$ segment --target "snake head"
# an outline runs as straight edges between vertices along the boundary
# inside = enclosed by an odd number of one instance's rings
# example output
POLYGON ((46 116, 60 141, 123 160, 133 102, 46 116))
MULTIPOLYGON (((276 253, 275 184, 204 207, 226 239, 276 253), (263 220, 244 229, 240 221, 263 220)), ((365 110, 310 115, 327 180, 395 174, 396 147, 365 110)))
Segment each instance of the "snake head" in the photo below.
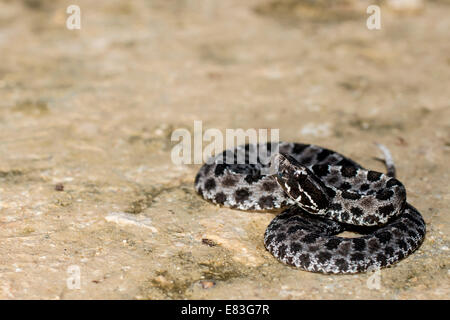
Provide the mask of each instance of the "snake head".
POLYGON ((287 195, 295 201, 301 208, 310 213, 315 214, 324 214, 330 203, 329 198, 326 192, 326 188, 322 181, 317 178, 311 170, 301 164, 291 156, 284 154, 278 154, 273 157, 272 161, 276 168, 276 173, 274 174, 274 178, 287 195))

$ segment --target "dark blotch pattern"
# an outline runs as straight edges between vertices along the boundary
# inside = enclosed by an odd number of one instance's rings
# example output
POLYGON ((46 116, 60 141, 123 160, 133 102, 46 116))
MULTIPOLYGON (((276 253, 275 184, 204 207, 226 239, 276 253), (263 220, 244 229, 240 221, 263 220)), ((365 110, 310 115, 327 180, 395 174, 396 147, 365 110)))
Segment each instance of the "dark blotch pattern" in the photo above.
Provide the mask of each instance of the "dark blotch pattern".
POLYGON ((368 241, 368 247, 371 253, 378 251, 380 249, 380 245, 376 238, 373 238, 368 241))
POLYGON ((394 252, 393 248, 389 246, 386 246, 384 250, 387 255, 389 256, 393 256, 394 252))
POLYGON ((320 239, 320 235, 319 234, 311 233, 309 234, 308 234, 304 237, 303 237, 302 241, 308 244, 314 243, 319 237, 320 239))
POLYGON ((223 175, 224 172, 226 168, 226 165, 224 164, 217 164, 214 172, 216 176, 219 176, 223 175))
POLYGON ((379 191, 378 190, 376 197, 379 200, 385 201, 390 199, 394 194, 395 193, 391 190, 387 189, 383 189, 379 191))
POLYGON ((378 212, 383 216, 387 216, 391 215, 394 211, 395 209, 393 205, 392 204, 388 204, 390 205, 383 206, 379 208, 378 212))
POLYGON ((342 212, 340 217, 341 219, 341 221, 348 221, 350 216, 348 212, 347 211, 343 211, 345 212, 342 212))
POLYGON ((264 191, 271 192, 278 188, 278 184, 274 181, 267 181, 263 183, 262 188, 264 191))
POLYGON ((378 172, 373 171, 369 171, 367 175, 367 179, 372 182, 377 181, 380 179, 382 174, 378 172))
POLYGON ((341 270, 344 272, 348 270, 348 264, 346 260, 342 258, 335 260, 335 262, 336 266, 341 270))
POLYGON ((345 159, 340 160, 337 164, 337 165, 344 166, 354 166, 355 164, 351 161, 347 159, 343 158, 345 159))
POLYGON ((366 248, 366 241, 364 239, 358 238, 354 238, 353 241, 353 246, 355 250, 361 252, 365 250, 366 248))
POLYGON ((275 199, 271 196, 264 196, 259 199, 258 203, 261 208, 272 208, 274 204, 275 199))
POLYGON ((324 164, 317 164, 312 167, 312 171, 315 172, 313 173, 320 177, 325 176, 329 173, 329 166, 324 164))
POLYGON ((214 179, 215 178, 209 178, 205 183, 204 188, 205 190, 209 191, 215 188, 216 187, 216 183, 214 179))
POLYGON ((366 224, 371 225, 375 224, 377 220, 376 219, 373 215, 369 215, 365 217, 364 218, 363 220, 366 224))
POLYGON ((351 214, 355 216, 355 217, 359 217, 363 215, 363 210, 358 207, 352 207, 350 210, 351 214))
POLYGON ((237 177, 233 175, 231 175, 224 177, 224 179, 222 181, 222 185, 225 187, 231 187, 235 186, 238 182, 238 177, 237 177))
POLYGON ((235 198, 236 202, 240 203, 243 202, 249 198, 250 193, 247 188, 242 188, 235 191, 235 198))
POLYGON ((300 230, 302 230, 302 227, 298 225, 296 225, 291 227, 286 231, 290 234, 294 233, 300 230))
POLYGON ((293 150, 294 153, 297 154, 301 154, 308 146, 309 145, 301 144, 295 144, 293 150))
POLYGON ((277 242, 281 242, 286 239, 287 235, 284 233, 280 233, 276 236, 275 241, 277 242))
POLYGON ((363 192, 368 190, 370 187, 370 185, 365 183, 360 186, 360 191, 364 191, 363 192))
POLYGON ((215 198, 214 198, 216 203, 220 204, 224 204, 224 202, 225 202, 227 198, 225 194, 222 192, 220 192, 216 194, 215 198))
POLYGON ((342 176, 349 178, 352 177, 356 176, 357 172, 357 169, 353 166, 345 166, 341 168, 341 172, 342 176))
POLYGON ((357 252, 356 252, 351 255, 351 261, 355 261, 355 262, 363 260, 365 258, 364 254, 357 252))
POLYGON ((344 184, 343 182, 339 188, 343 190, 349 190, 351 188, 351 184, 348 182, 344 182, 344 184))
POLYGON ((407 246, 406 242, 400 239, 399 240, 398 239, 396 243, 402 250, 406 251, 408 247, 407 246))
POLYGON ((326 251, 321 251, 317 256, 318 261, 323 264, 328 262, 329 261, 331 257, 331 253, 330 253, 326 251))
POLYGON ((311 262, 309 254, 305 253, 299 256, 299 259, 302 265, 306 268, 308 268, 311 262))
POLYGON ((284 245, 281 245, 278 249, 279 255, 281 256, 285 256, 286 254, 286 252, 287 246, 283 244, 284 245))
POLYGON ((247 175, 244 179, 247 183, 252 184, 262 179, 263 177, 262 175, 258 174, 254 175, 247 175))
POLYGON ((346 199, 353 200, 357 200, 361 198, 361 195, 357 193, 354 192, 342 191, 342 193, 341 193, 343 198, 346 199))
POLYGON ((383 232, 379 232, 375 234, 375 235, 381 243, 388 243, 391 238, 392 237, 390 233, 385 231, 383 232))
POLYGON ((302 248, 302 246, 300 242, 294 242, 293 244, 292 242, 291 249, 294 253, 299 252, 302 248))
POLYGON ((339 203, 333 203, 330 205, 330 209, 334 211, 341 211, 342 209, 342 205, 339 203))
POLYGON ((328 250, 333 250, 337 248, 341 242, 341 240, 337 238, 333 238, 329 240, 325 245, 328 250))
POLYGON ((387 259, 385 255, 381 253, 380 252, 377 256, 377 258, 376 258, 379 263, 380 261, 381 266, 385 266, 387 263, 387 259))
POLYGON ((326 159, 327 157, 333 153, 332 151, 327 149, 323 149, 322 151, 317 154, 317 159, 318 161, 322 161, 326 159))

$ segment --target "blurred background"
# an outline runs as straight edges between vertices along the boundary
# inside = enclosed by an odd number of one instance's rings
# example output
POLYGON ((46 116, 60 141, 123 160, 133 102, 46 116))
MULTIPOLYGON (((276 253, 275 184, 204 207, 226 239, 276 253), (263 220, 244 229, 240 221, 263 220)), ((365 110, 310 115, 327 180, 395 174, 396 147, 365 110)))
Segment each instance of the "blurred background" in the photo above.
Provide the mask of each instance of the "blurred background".
POLYGON ((284 299, 323 298, 448 298, 448 235, 450 124, 450 1, 427 0, 251 0, 247 1, 181 0, 92 1, 0 0, 0 298, 123 298, 130 299, 211 298, 284 299), (198 165, 175 166, 170 159, 172 131, 179 128, 193 129, 193 120, 202 120, 204 129, 269 128, 280 129, 280 139, 315 144, 334 149, 371 168, 383 171, 383 166, 372 158, 379 155, 373 143, 383 143, 391 150, 398 168, 398 178, 406 185, 409 201, 421 211, 428 225, 427 239, 419 252, 382 274, 382 289, 373 291, 365 285, 368 275, 335 278, 298 271, 280 264, 262 247, 263 231, 274 215, 238 212, 210 205, 196 195, 192 186, 198 165), (381 30, 367 29, 367 6, 375 4, 381 9, 381 30), (81 267, 81 288, 73 290, 66 287, 67 268, 72 265, 81 267), (68 5, 78 5, 81 11, 81 29, 67 29, 68 5))

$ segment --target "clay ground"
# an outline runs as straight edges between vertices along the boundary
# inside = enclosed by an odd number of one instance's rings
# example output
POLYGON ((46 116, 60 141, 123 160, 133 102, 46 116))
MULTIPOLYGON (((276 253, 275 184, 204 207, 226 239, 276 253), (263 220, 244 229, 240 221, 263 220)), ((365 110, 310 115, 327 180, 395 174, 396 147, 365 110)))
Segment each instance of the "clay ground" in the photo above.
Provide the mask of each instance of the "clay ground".
POLYGON ((296 1, 292 0, 246 1, 81 1, 0 0, 0 298, 7 299, 325 299, 449 299, 449 273, 450 47, 450 3, 446 1, 404 1, 400 8, 391 2, 381 2, 382 30, 368 30, 366 25, 368 1, 296 1), (280 129, 281 140, 311 143, 334 149, 375 170, 383 170, 374 142, 382 143, 390 149, 397 164, 399 179, 406 185, 409 202, 420 210, 427 224, 427 237, 419 251, 392 267, 380 271, 378 286, 370 285, 371 274, 333 276, 304 272, 281 264, 263 248, 263 233, 275 214, 237 211, 214 206, 196 195, 192 186, 199 165, 176 166, 171 160, 171 131, 182 127, 192 131, 194 120, 202 120, 204 129, 267 128, 280 129), (66 29, 66 6, 75 3, 81 7, 81 30, 66 29), (68 270, 80 270, 80 289, 70 287, 71 275, 68 270))

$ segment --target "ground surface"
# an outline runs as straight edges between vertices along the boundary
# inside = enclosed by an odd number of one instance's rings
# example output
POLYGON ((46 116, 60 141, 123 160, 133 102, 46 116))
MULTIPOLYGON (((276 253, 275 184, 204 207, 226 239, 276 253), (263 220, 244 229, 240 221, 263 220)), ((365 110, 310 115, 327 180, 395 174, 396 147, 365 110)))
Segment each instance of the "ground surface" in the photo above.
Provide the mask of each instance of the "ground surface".
POLYGON ((412 2, 410 7, 382 4, 382 30, 370 31, 365 26, 367 2, 341 1, 329 8, 326 1, 237 1, 8 1, 1 0, 0 13, 0 299, 38 298, 208 299, 280 299, 367 298, 372 299, 449 298, 449 259, 450 51, 450 3, 446 1, 412 2), (414 255, 377 275, 330 276, 295 270, 276 261, 263 247, 263 232, 275 214, 242 212, 217 207, 197 197, 192 186, 198 165, 175 166, 170 159, 172 130, 182 127, 192 131, 194 120, 203 120, 203 128, 279 128, 282 140, 315 143, 338 151, 371 168, 383 171, 374 142, 389 146, 398 167, 398 177, 407 188, 409 202, 421 211, 429 229, 424 243, 414 255), (81 6, 82 29, 70 31, 65 28, 66 7, 74 2, 81 6), (69 266, 80 268, 80 289, 68 288, 69 266))

